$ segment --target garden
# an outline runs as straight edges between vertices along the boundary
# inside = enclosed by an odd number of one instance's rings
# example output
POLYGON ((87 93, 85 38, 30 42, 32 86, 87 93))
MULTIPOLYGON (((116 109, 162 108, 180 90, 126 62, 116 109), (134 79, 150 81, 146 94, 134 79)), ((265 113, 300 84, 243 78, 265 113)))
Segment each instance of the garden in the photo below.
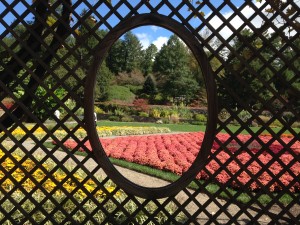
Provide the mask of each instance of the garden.
MULTIPOLYGON (((300 145, 299 141, 293 141, 293 135, 289 134, 285 134, 280 137, 282 142, 274 141, 271 135, 266 133, 259 136, 259 138, 248 143, 252 136, 246 133, 238 135, 236 139, 231 140, 229 134, 225 133, 219 133, 216 138, 218 141, 213 143, 213 147, 211 151, 211 155, 207 165, 199 173, 196 178, 202 181, 207 181, 213 185, 224 185, 231 188, 232 190, 239 189, 246 191, 259 192, 262 187, 267 187, 269 191, 275 193, 282 190, 299 195, 300 185, 298 179, 300 172, 300 163, 293 158, 299 155, 300 151, 300 145), (288 152, 283 143, 289 143, 293 143, 288 152), (272 178, 279 176, 278 181, 273 183, 272 178), (276 158, 272 164, 269 163, 272 158, 276 158), (283 167, 289 165, 288 171, 283 167), (223 143, 227 143, 225 149, 223 143)), ((119 165, 144 173, 159 177, 172 182, 185 172, 190 167, 198 153, 203 140, 205 127, 204 125, 179 124, 164 124, 121 122, 101 121, 96 128, 98 134, 101 142, 107 155, 115 165, 119 165)), ((86 154, 82 148, 78 148, 78 143, 72 139, 69 139, 63 143, 66 148, 70 150, 76 149, 78 154, 86 154)), ((13 131, 14 138, 21 139, 25 133, 24 129, 18 128, 13 131)), ((46 133, 43 129, 39 128, 33 131, 36 138, 42 139, 46 133)), ((53 133, 57 138, 62 139, 66 137, 67 132, 63 130, 57 130, 53 133)), ((82 127, 76 130, 75 135, 81 139, 86 137, 86 132, 82 127)), ((34 125, 27 124, 25 128, 29 130, 33 129, 34 125)), ((87 149, 92 149, 89 142, 85 142, 87 149)), ((51 148, 55 142, 46 144, 51 148)), ((68 125, 71 130, 74 125, 71 123, 68 125)), ((236 126, 231 126, 231 129, 237 129, 236 126)), ((282 202, 288 203, 289 199, 282 202)), ((258 129, 253 126, 253 130, 258 129)))
MULTIPOLYGON (((62 169, 56 169, 56 164, 50 160, 37 165, 33 160, 29 159, 21 150, 14 151, 10 157, 6 157, 4 152, 0 149, 0 158, 2 161, 1 165, 4 171, 0 170, 1 189, 0 198, 2 199, 5 195, 9 194, 11 199, 20 205, 21 210, 16 210, 16 205, 11 201, 6 201, 1 204, 1 208, 7 213, 9 213, 16 223, 26 220, 25 214, 31 213, 31 218, 37 223, 42 223, 45 219, 45 215, 49 214, 53 215, 51 221, 45 223, 45 225, 66 223, 67 215, 74 211, 78 211, 73 216, 73 220, 81 224, 97 222, 97 224, 114 224, 108 223, 106 213, 110 213, 118 224, 124 222, 127 217, 123 210, 116 210, 116 206, 113 202, 106 200, 112 197, 118 202, 122 202, 128 197, 122 190, 118 189, 110 179, 104 187, 99 188, 96 181, 91 179, 86 179, 86 175, 84 171, 78 169, 71 177, 62 169), (33 212, 36 202, 40 203, 43 202, 42 207, 38 210, 33 212), (92 222, 86 218, 85 211, 94 216, 92 222), (103 203, 103 210, 97 210, 97 202, 103 203), (75 203, 67 197, 72 194, 77 203, 75 203), (29 192, 31 195, 31 200, 24 201, 29 192), (77 183, 84 183, 84 188, 78 188, 77 183), (7 178, 6 171, 11 171, 11 178, 7 178), (16 188, 15 182, 22 182, 22 185, 16 188), (31 171, 32 175, 29 179, 26 174, 31 171), (51 199, 46 198, 47 193, 51 193, 51 199), (79 202, 83 210, 78 210, 79 202), (94 196, 93 200, 88 199, 90 195, 94 196), (57 208, 56 202, 62 206, 57 208), (46 174, 52 173, 51 178, 46 174)), ((146 213, 153 213, 158 207, 152 202, 144 203, 144 199, 137 198, 136 201, 128 201, 124 207, 128 213, 133 214, 138 208, 137 201, 144 205, 146 213)), ((147 214, 142 211, 135 215, 135 221, 140 224, 147 219, 147 214)), ((156 218, 158 224, 164 224, 168 217, 163 213, 159 213, 156 218)), ((171 214, 175 212, 177 208, 174 204, 170 203, 164 209, 171 214)), ((181 214, 177 214, 177 220, 183 222, 185 218, 181 214)), ((38 155, 34 157, 40 162, 43 157, 38 155)), ((1 212, 0 220, 5 219, 5 215, 1 212)), ((7 149, 12 148, 7 143, 3 146, 7 149)), ((96 176, 95 179, 101 181, 102 177, 96 176)), ((2 224, 11 224, 11 221, 6 221, 2 224)), ((29 220, 25 224, 31 224, 29 220)))
MULTIPOLYGON (((249 190, 256 191, 261 188, 260 184, 267 186, 274 176, 282 174, 279 180, 284 184, 289 185, 292 181, 294 184, 290 189, 291 192, 299 192, 300 188, 300 183, 295 180, 300 173, 300 163, 293 160, 294 158, 293 154, 285 150, 283 146, 278 142, 272 142, 266 150, 261 154, 257 155, 257 160, 250 160, 254 157, 261 147, 257 141, 253 141, 250 146, 251 153, 247 150, 239 151, 240 145, 236 141, 232 141, 228 144, 230 152, 223 149, 220 145, 215 142, 212 149, 212 154, 215 155, 216 160, 209 160, 206 170, 202 170, 196 178, 205 180, 215 177, 218 182, 227 186, 238 188, 244 188, 248 186, 249 190), (265 172, 258 176, 257 181, 248 182, 263 169, 274 155, 280 154, 279 161, 275 161, 265 172), (233 175, 237 174, 237 182, 231 179, 231 176, 225 171, 227 170, 233 175), (284 172, 283 165, 290 165, 290 172, 284 172), (247 171, 242 167, 247 164, 247 171), (231 156, 236 158, 230 161, 231 156), (225 163, 230 160, 229 164, 225 163), (238 150, 239 154, 235 154, 238 150), (219 168, 227 168, 221 170, 219 168)), ((178 175, 182 175, 190 167, 198 153, 204 136, 204 132, 187 132, 178 134, 168 134, 133 136, 110 138, 101 138, 101 142, 108 156, 117 159, 121 159, 126 161, 149 166, 160 170, 169 171, 178 175)), ((70 150, 77 148, 77 143, 70 139, 63 144, 70 150)), ((291 151, 298 156, 300 152, 300 144, 298 140, 291 147, 291 151)), ((285 188, 278 183, 274 183, 268 188, 272 191, 279 191, 285 188)), ((216 136, 223 144, 231 137, 227 134, 220 134, 216 136)), ((251 135, 238 135, 239 141, 244 143, 250 139, 251 135)), ((268 143, 273 138, 269 135, 259 137, 264 143, 268 143)), ((282 141, 289 143, 293 137, 282 137, 282 141)), ((89 142, 86 142, 87 149, 92 149, 89 142)), ((84 151, 81 147, 78 151, 84 151)))

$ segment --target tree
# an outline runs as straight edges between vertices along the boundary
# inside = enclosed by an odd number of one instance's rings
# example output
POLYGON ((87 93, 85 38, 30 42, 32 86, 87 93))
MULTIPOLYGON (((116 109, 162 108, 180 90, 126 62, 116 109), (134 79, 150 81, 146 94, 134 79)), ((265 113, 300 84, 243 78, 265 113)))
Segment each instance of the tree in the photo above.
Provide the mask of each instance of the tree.
MULTIPOLYGON (((293 108, 297 110, 299 113, 300 109, 300 98, 299 100, 300 92, 300 77, 298 73, 300 70, 300 59, 298 55, 297 57, 297 54, 300 50, 300 39, 298 36, 293 42, 292 44, 293 48, 285 48, 285 51, 283 52, 284 56, 288 61, 290 63, 288 68, 287 68, 280 74, 276 77, 275 82, 275 86, 278 91, 282 96, 283 98, 288 100, 290 105, 293 105, 293 108)), ((285 62, 281 61, 283 60, 278 60, 278 66, 280 70, 280 68, 284 68, 286 67, 285 62)))
POLYGON ((141 69, 145 77, 152 73, 153 65, 155 56, 158 50, 156 46, 153 44, 151 44, 144 52, 141 64, 141 69))
POLYGON ((122 53, 124 58, 123 59, 123 71, 130 72, 131 72, 135 69, 140 69, 141 61, 142 50, 142 46, 138 38, 130 31, 124 35, 124 39, 122 43, 122 53))
POLYGON ((113 76, 112 72, 109 69, 106 65, 106 61, 103 61, 103 62, 101 65, 97 74, 96 80, 95 95, 95 99, 100 101, 104 101, 108 99, 108 93, 110 88, 111 80, 113 76))
POLYGON ((122 41, 120 39, 116 41, 111 48, 106 59, 106 63, 111 72, 112 72, 115 74, 117 74, 123 71, 123 66, 124 62, 122 45, 122 41))
MULTIPOLYGON (((264 67, 263 60, 269 60, 274 52, 265 46, 262 48, 263 44, 261 40, 255 37, 253 33, 249 29, 244 29, 241 33, 241 37, 235 39, 232 47, 235 49, 234 53, 229 54, 227 62, 231 65, 225 69, 225 73, 220 85, 226 88, 220 88, 220 92, 221 104, 228 105, 232 108, 239 107, 241 106, 236 102, 242 103, 248 106, 262 107, 261 102, 255 95, 266 101, 272 97, 271 89, 275 90, 275 86, 272 82, 266 87, 266 83, 274 76, 274 72, 268 67, 264 67), (254 55, 260 48, 260 55, 254 55)), ((270 39, 270 36, 266 32, 265 36, 270 39)))
MULTIPOLYGON (((56 52, 60 47, 62 42, 69 36, 69 31, 65 27, 69 25, 71 16, 72 1, 68 0, 61 3, 62 8, 60 12, 61 20, 53 27, 52 32, 53 37, 48 47, 52 51, 43 51, 41 42, 40 40, 44 40, 49 36, 45 37, 43 35, 45 29, 44 25, 48 17, 52 15, 44 1, 39 1, 34 5, 37 16, 32 24, 30 24, 31 28, 27 34, 29 34, 27 39, 25 41, 26 44, 19 49, 15 54, 15 55, 18 60, 11 59, 5 64, 4 68, 0 73, 0 79, 6 86, 10 86, 11 82, 15 79, 17 74, 23 69, 23 64, 19 63, 20 60, 25 64, 30 62, 34 62, 34 65, 30 69, 42 80, 44 80, 46 75, 46 69, 43 65, 49 65, 53 59, 53 52, 56 52), (42 54, 41 59, 43 59, 42 63, 32 60, 36 57, 37 53, 42 54), (29 47, 35 54, 33 55, 28 50, 29 47)), ((27 88, 32 90, 25 93, 22 97, 22 102, 30 108, 33 102, 33 99, 31 93, 36 91, 38 86, 37 80, 31 76, 27 84, 26 83, 27 88)), ((15 123, 11 116, 6 116, 6 114, 2 120, 3 126, 8 127, 15 123)), ((21 118, 25 113, 21 107, 17 107, 12 113, 17 118, 21 118)), ((25 34, 24 37, 27 37, 25 34)))
POLYGON ((144 83, 143 88, 141 92, 146 94, 152 96, 156 93, 156 85, 154 79, 151 75, 148 75, 144 83))
POLYGON ((157 80, 160 80, 159 85, 162 92, 166 98, 173 98, 180 96, 184 96, 188 102, 189 101, 192 100, 196 95, 199 90, 199 86, 189 66, 190 62, 189 60, 190 58, 189 51, 185 44, 175 35, 172 35, 168 41, 156 55, 153 67, 153 71, 156 72, 157 80))
MULTIPOLYGON (((291 32, 296 31, 300 29, 300 17, 298 11, 297 5, 297 1, 299 4, 299 0, 290 1, 295 3, 293 4, 289 3, 289 1, 281 0, 272 0, 274 1, 270 1, 267 3, 271 6, 267 8, 266 7, 265 12, 269 14, 274 14, 278 12, 282 13, 285 16, 281 16, 275 20, 273 21, 277 21, 277 23, 282 25, 287 24, 288 24, 288 33, 291 34, 291 32), (287 21, 286 17, 287 18, 289 19, 287 21), (290 18, 294 17, 293 18, 293 19, 290 18)), ((262 2, 262 0, 255 0, 258 2, 262 2)))
MULTIPOLYGON (((92 63, 93 58, 90 53, 99 43, 102 39, 107 33, 107 31, 98 29, 96 31, 92 31, 95 24, 95 21, 92 16, 89 16, 82 25, 78 28, 79 40, 81 48, 77 48, 77 56, 80 60, 79 63, 83 66, 78 71, 77 76, 82 79, 87 73, 89 68, 92 63)), ((95 95, 95 100, 106 100, 107 96, 107 92, 109 87, 112 76, 112 74, 106 64, 106 60, 104 60, 98 69, 96 76, 95 95)), ((70 78, 70 80, 74 82, 70 87, 77 87, 79 80, 70 78)), ((80 16, 85 16, 87 10, 83 10, 80 16)), ((77 61, 74 57, 73 59, 73 64, 77 61)), ((71 53, 69 57, 73 57, 71 53)), ((75 65, 71 66, 72 69, 75 65)), ((76 91, 82 91, 81 89, 76 91)))

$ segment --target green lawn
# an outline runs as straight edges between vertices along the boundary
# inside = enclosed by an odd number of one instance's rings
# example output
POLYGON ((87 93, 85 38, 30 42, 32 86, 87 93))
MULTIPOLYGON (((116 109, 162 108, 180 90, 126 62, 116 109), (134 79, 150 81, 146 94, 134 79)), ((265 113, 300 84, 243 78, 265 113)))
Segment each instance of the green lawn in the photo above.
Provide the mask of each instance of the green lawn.
MULTIPOLYGON (((190 132, 205 131, 206 127, 206 125, 194 125, 186 123, 182 124, 158 124, 152 123, 132 122, 125 122, 105 121, 98 121, 97 124, 99 126, 137 126, 135 127, 145 126, 167 127, 173 132, 190 132)), ((228 127, 232 132, 236 132, 240 127, 241 126, 232 125, 228 125, 228 127)), ((258 131, 262 127, 249 127, 254 133, 258 131)), ((272 130, 276 133, 282 129, 282 128, 278 127, 276 128, 272 128, 272 130)), ((293 130, 297 133, 299 133, 300 132, 300 128, 294 128, 293 130)), ((244 129, 241 133, 244 134, 248 134, 247 130, 244 129)), ((268 133, 270 132, 264 131, 262 132, 264 133, 268 133)), ((222 130, 222 132, 226 133, 226 131, 222 130)), ((290 133, 288 131, 284 133, 290 133)))

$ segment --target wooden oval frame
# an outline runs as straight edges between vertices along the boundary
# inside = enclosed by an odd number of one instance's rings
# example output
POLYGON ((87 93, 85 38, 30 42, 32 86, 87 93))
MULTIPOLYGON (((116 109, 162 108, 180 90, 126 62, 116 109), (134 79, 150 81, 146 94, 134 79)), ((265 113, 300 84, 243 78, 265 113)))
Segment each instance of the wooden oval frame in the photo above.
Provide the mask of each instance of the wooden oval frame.
POLYGON ((148 199, 153 199, 162 198, 174 195, 187 186, 196 176, 205 165, 211 149, 215 135, 217 120, 217 106, 216 87, 209 61, 207 59, 206 55, 199 42, 195 37, 185 26, 174 20, 162 15, 149 13, 134 16, 122 21, 110 31, 103 39, 97 48, 93 63, 86 79, 84 95, 84 114, 87 132, 92 147, 92 151, 96 160, 101 166, 108 176, 111 179, 121 188, 126 192, 133 195, 148 199), (163 187, 145 187, 138 185, 124 177, 114 166, 110 161, 105 152, 95 128, 94 113, 94 91, 96 80, 96 76, 98 69, 111 47, 124 33, 137 27, 147 25, 154 25, 162 27, 171 31, 181 38, 193 53, 202 71, 206 86, 208 105, 208 116, 206 129, 203 141, 198 154, 191 166, 179 179, 163 187))

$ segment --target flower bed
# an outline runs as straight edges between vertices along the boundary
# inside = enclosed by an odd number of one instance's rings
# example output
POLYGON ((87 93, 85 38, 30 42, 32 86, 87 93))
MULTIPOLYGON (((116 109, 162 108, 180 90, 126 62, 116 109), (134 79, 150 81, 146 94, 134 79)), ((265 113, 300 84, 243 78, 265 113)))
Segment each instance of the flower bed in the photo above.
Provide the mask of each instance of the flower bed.
MULTIPOLYGON (((123 127, 117 126, 106 127, 104 126, 98 126, 100 127, 96 127, 97 132, 100 138, 101 137, 114 136, 135 135, 149 134, 162 133, 169 133, 171 132, 169 128, 165 127, 139 127, 121 126, 123 127)), ((19 140, 26 134, 26 130, 19 127, 19 128, 15 129, 11 132, 14 137, 19 140)), ((35 130, 34 129, 33 135, 40 140, 41 139, 46 135, 46 132, 40 127, 35 130)), ((82 128, 78 128, 75 132, 76 137, 81 138, 83 138, 87 136, 86 130, 82 128)), ((64 130, 55 130, 54 135, 59 139, 61 139, 67 136, 67 132, 64 130)), ((26 129, 30 130, 34 127, 27 124, 26 129)), ((0 132, 0 137, 5 134, 3 133, 5 132, 0 132)))
MULTIPOLYGON (((214 158, 206 165, 206 169, 211 175, 203 170, 198 174, 197 178, 202 179, 212 179, 215 177, 220 183, 236 187, 244 186, 254 190, 260 189, 262 185, 267 185, 270 181, 284 170, 283 165, 288 165, 289 170, 285 172, 278 178, 285 186, 292 182, 295 184, 290 189, 291 192, 299 191, 300 185, 296 178, 300 173, 300 165, 299 161, 295 161, 291 152, 299 156, 300 151, 300 144, 298 140, 292 145, 288 151, 277 141, 273 141, 270 136, 259 137, 262 143, 269 143, 268 148, 261 153, 259 153, 261 146, 257 141, 250 142, 247 149, 243 150, 237 142, 244 143, 252 137, 249 135, 239 135, 237 141, 231 141, 227 146, 230 152, 224 150, 215 141, 212 151, 214 158), (275 162, 270 165, 268 163, 273 156, 281 153, 275 162), (229 170, 231 174, 235 175, 236 179, 231 179, 232 176, 225 171, 229 170), (215 172, 221 168, 217 175, 215 172), (252 161, 253 157, 257 157, 256 159, 252 161), (247 169, 241 167, 246 165, 247 169)), ((111 139, 102 138, 101 142, 108 156, 111 157, 154 167, 160 169, 170 171, 180 175, 190 167, 198 153, 204 136, 204 132, 195 132, 191 133, 137 136, 119 137, 111 139)), ((283 189, 282 185, 277 182, 268 187, 272 191, 277 191, 283 189)), ((72 140, 68 140, 64 144, 67 148, 72 149, 76 147, 77 143, 72 140)), ((223 143, 231 137, 227 134, 220 134, 216 137, 223 143)), ((281 140, 286 143, 290 143, 291 139, 286 137, 281 140)), ((87 141, 86 146, 91 149, 90 143, 87 141)))
MULTIPOLYGON (((2 210, 9 212, 11 220, 5 221, 5 214, 0 213, 0 220, 4 221, 3 224, 19 224, 20 221, 25 220, 28 215, 38 224, 45 222, 45 216, 40 212, 35 204, 43 202, 43 211, 50 214, 54 211, 58 211, 53 216, 52 220, 55 220, 55 224, 74 224, 70 221, 66 221, 66 212, 72 214, 72 220, 79 224, 83 224, 87 215, 86 212, 93 213, 93 217, 97 224, 104 224, 107 219, 106 213, 101 210, 95 211, 97 204, 101 204, 105 201, 104 207, 110 214, 109 216, 114 218, 117 224, 121 224, 128 219, 128 215, 131 215, 138 210, 138 205, 134 202, 127 200, 127 195, 121 190, 117 190, 114 183, 110 181, 106 182, 104 186, 99 187, 93 179, 86 179, 86 173, 82 171, 78 170, 71 175, 62 170, 57 170, 56 165, 52 160, 39 164, 29 158, 23 159, 26 157, 22 151, 17 150, 10 154, 6 154, 0 149, 1 168, 0 173, 1 188, 0 197, 3 200, 1 206, 2 210), (112 198, 121 203, 125 201, 124 210, 116 210, 115 204, 110 200, 104 200, 107 198, 112 198), (22 212, 15 209, 15 203, 22 202, 22 212), (77 204, 83 204, 81 205, 87 212, 79 211, 77 204), (94 196, 94 199, 86 201, 91 192, 94 196), (51 196, 50 200, 44 199, 49 197, 44 194, 48 192, 51 196), (56 210, 59 203, 63 210, 56 210), (72 199, 68 199, 68 194, 72 194, 72 199), (10 200, 3 201, 8 195, 10 200), (84 184, 78 188, 77 184, 84 184), (11 178, 7 176, 10 172, 11 178), (28 192, 30 197, 28 201, 28 192), (19 187, 15 187, 17 183, 19 187), (75 215, 74 211, 77 211, 75 215)), ((168 217, 163 213, 157 212, 158 206, 153 202, 145 204, 145 211, 141 212, 134 216, 135 224, 142 224, 148 218, 148 214, 157 213, 155 219, 155 224, 164 224, 168 217)), ((179 208, 174 204, 169 204, 163 209, 172 214, 179 208)), ((177 214, 176 219, 183 222, 186 218, 182 214, 177 214)), ((134 200, 143 203, 144 199, 138 198, 134 200)), ((34 156, 36 160, 39 156, 34 156)), ((5 146, 6 150, 10 148, 5 146)))

